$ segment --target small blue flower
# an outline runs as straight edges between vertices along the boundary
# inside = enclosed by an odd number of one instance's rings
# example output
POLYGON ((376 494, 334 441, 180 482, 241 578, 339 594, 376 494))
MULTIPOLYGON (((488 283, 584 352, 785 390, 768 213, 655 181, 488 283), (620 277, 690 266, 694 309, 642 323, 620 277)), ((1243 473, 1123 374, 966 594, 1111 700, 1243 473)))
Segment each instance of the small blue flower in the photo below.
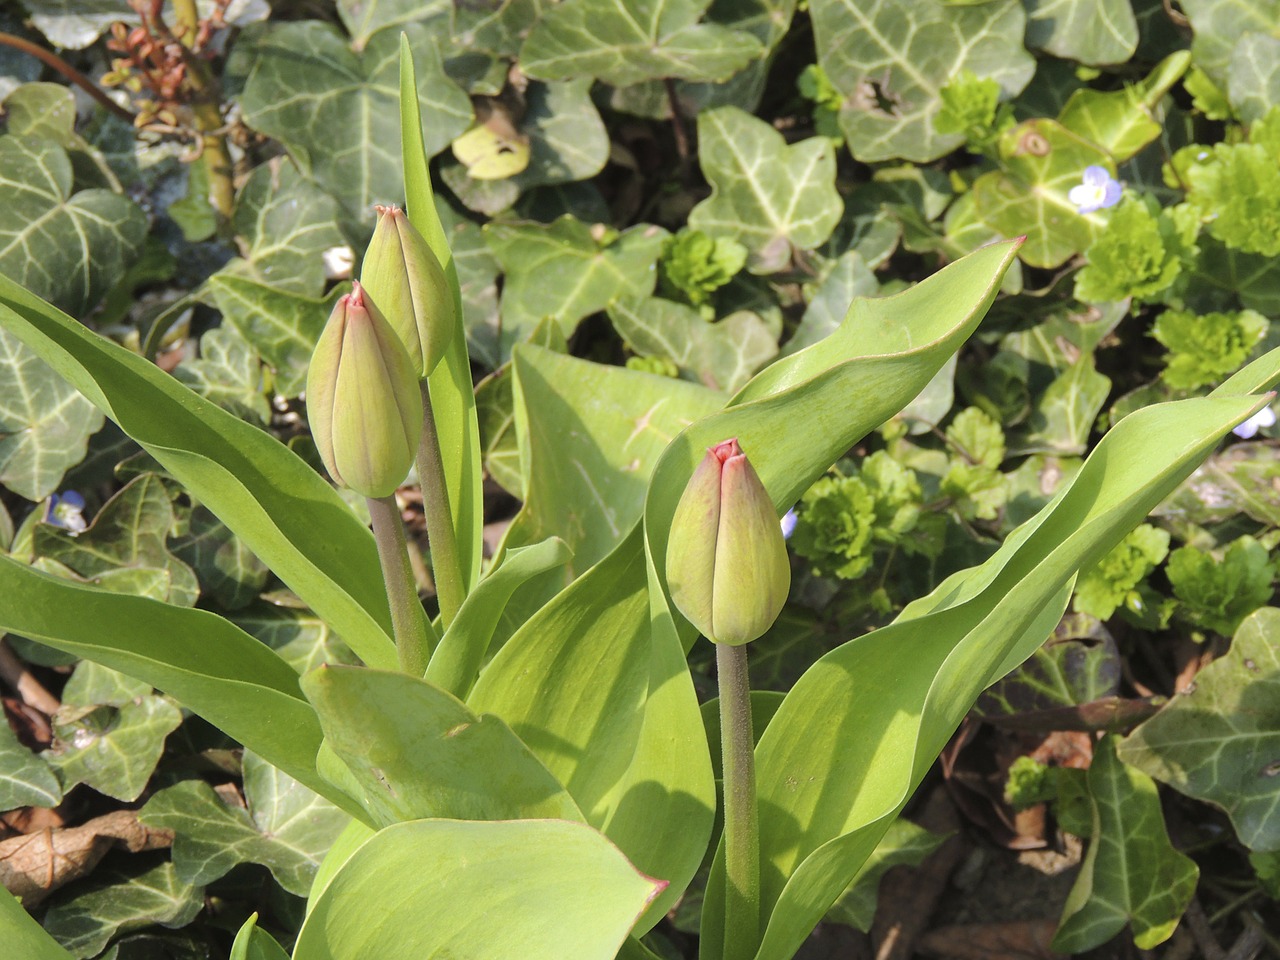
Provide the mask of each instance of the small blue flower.
POLYGON ((1121 184, 1110 176, 1107 170, 1101 166, 1093 165, 1086 168, 1083 175, 1082 183, 1072 188, 1068 193, 1068 200, 1075 205, 1080 214, 1092 213, 1098 210, 1115 206, 1121 198, 1122 192, 1121 184))
POLYGON ((60 494, 54 494, 49 499, 44 522, 70 531, 73 536, 84 531, 88 525, 82 515, 85 505, 84 497, 72 489, 60 494))
POLYGON ((1234 428, 1232 432, 1243 439, 1251 439, 1262 429, 1275 425, 1277 417, 1274 411, 1269 406, 1264 408, 1234 428))
POLYGON ((797 515, 794 508, 790 508, 787 512, 781 519, 780 523, 784 539, 789 539, 795 530, 797 523, 797 515))

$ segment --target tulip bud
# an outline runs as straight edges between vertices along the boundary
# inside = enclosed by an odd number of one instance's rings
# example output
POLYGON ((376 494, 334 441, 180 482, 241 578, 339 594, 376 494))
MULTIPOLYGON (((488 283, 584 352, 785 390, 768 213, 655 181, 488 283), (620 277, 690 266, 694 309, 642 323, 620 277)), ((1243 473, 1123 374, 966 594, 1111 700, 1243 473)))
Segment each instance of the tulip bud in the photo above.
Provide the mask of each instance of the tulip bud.
POLYGON ((424 378, 432 372, 443 355, 455 328, 453 296, 442 267, 425 240, 399 207, 377 206, 378 221, 362 266, 361 280, 368 294, 404 343, 419 377, 424 378))
POLYGON ((712 641, 737 647, 763 635, 780 614, 790 589, 790 568, 778 515, 766 490, 735 438, 710 448, 687 485, 673 517, 666 558, 667 578, 672 600, 685 617, 712 641))
POLYGON ((338 300, 315 348, 307 376, 308 419, 322 459, 334 481, 370 498, 389 496, 405 478, 417 452, 424 419, 417 376, 403 344, 357 282, 351 293, 338 300))

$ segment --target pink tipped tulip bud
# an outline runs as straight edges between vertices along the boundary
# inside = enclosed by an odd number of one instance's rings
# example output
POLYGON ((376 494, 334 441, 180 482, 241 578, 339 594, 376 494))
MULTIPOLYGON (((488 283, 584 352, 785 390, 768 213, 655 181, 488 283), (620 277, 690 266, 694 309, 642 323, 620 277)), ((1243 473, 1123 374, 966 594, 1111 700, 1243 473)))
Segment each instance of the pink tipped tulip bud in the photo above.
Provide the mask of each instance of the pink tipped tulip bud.
POLYGON ((454 332, 455 324, 453 295, 442 267, 425 240, 399 208, 392 206, 378 206, 378 221, 361 269, 361 280, 367 293, 398 334, 410 356, 419 378, 428 377, 442 357, 454 332))
POLYGON ((316 346, 308 372, 307 385, 308 418, 320 455, 334 481, 369 498, 391 495, 407 475, 417 450, 424 420, 417 375, 402 342, 357 282, 351 293, 338 300, 316 346))
POLYGON ((737 647, 763 635, 779 616, 790 589, 790 569, 779 519, 771 499, 736 439, 729 439, 709 449, 688 483, 674 514, 666 557, 667 580, 672 600, 684 616, 712 641, 737 647))

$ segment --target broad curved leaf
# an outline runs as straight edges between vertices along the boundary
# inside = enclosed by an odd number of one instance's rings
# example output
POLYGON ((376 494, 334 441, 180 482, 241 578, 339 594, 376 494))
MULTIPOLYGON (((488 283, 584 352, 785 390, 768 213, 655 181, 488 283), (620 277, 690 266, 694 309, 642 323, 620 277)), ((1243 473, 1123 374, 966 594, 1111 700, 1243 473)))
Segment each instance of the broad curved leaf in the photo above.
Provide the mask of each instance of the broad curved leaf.
POLYGON ((0 888, 0 929, 4 930, 6 944, 26 960, 73 960, 72 956, 50 936, 7 889, 0 888))
POLYGON ((1039 49, 1063 59, 1075 60, 1093 66, 1126 62, 1133 55, 1139 39, 1138 25, 1130 0, 1027 0, 1028 18, 1026 40, 1028 46, 1039 49))

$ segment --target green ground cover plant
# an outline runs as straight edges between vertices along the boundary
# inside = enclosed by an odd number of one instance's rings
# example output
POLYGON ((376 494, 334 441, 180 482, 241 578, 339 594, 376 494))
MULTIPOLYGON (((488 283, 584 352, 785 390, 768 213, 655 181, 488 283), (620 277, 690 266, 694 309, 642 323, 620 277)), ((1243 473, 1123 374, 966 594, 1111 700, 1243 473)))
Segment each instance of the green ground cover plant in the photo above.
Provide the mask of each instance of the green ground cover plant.
MULTIPOLYGON (((959 842, 1012 869, 1011 849, 1076 850, 1065 885, 1023 897, 1018 936, 1067 956, 1280 954, 1280 624, 1272 604, 1280 514, 1272 406, 1280 356, 1280 4, 1149 0, 809 0, 277 4, 28 0, 0 16, 0 662, 6 723, 0 725, 0 938, 25 958, 349 960, 378 956, 771 960, 871 949, 880 880, 891 867, 943 863, 959 842), (918 825, 944 796, 962 834, 918 825)), ((984 937, 999 925, 944 903, 896 949, 1001 957, 984 937)))

